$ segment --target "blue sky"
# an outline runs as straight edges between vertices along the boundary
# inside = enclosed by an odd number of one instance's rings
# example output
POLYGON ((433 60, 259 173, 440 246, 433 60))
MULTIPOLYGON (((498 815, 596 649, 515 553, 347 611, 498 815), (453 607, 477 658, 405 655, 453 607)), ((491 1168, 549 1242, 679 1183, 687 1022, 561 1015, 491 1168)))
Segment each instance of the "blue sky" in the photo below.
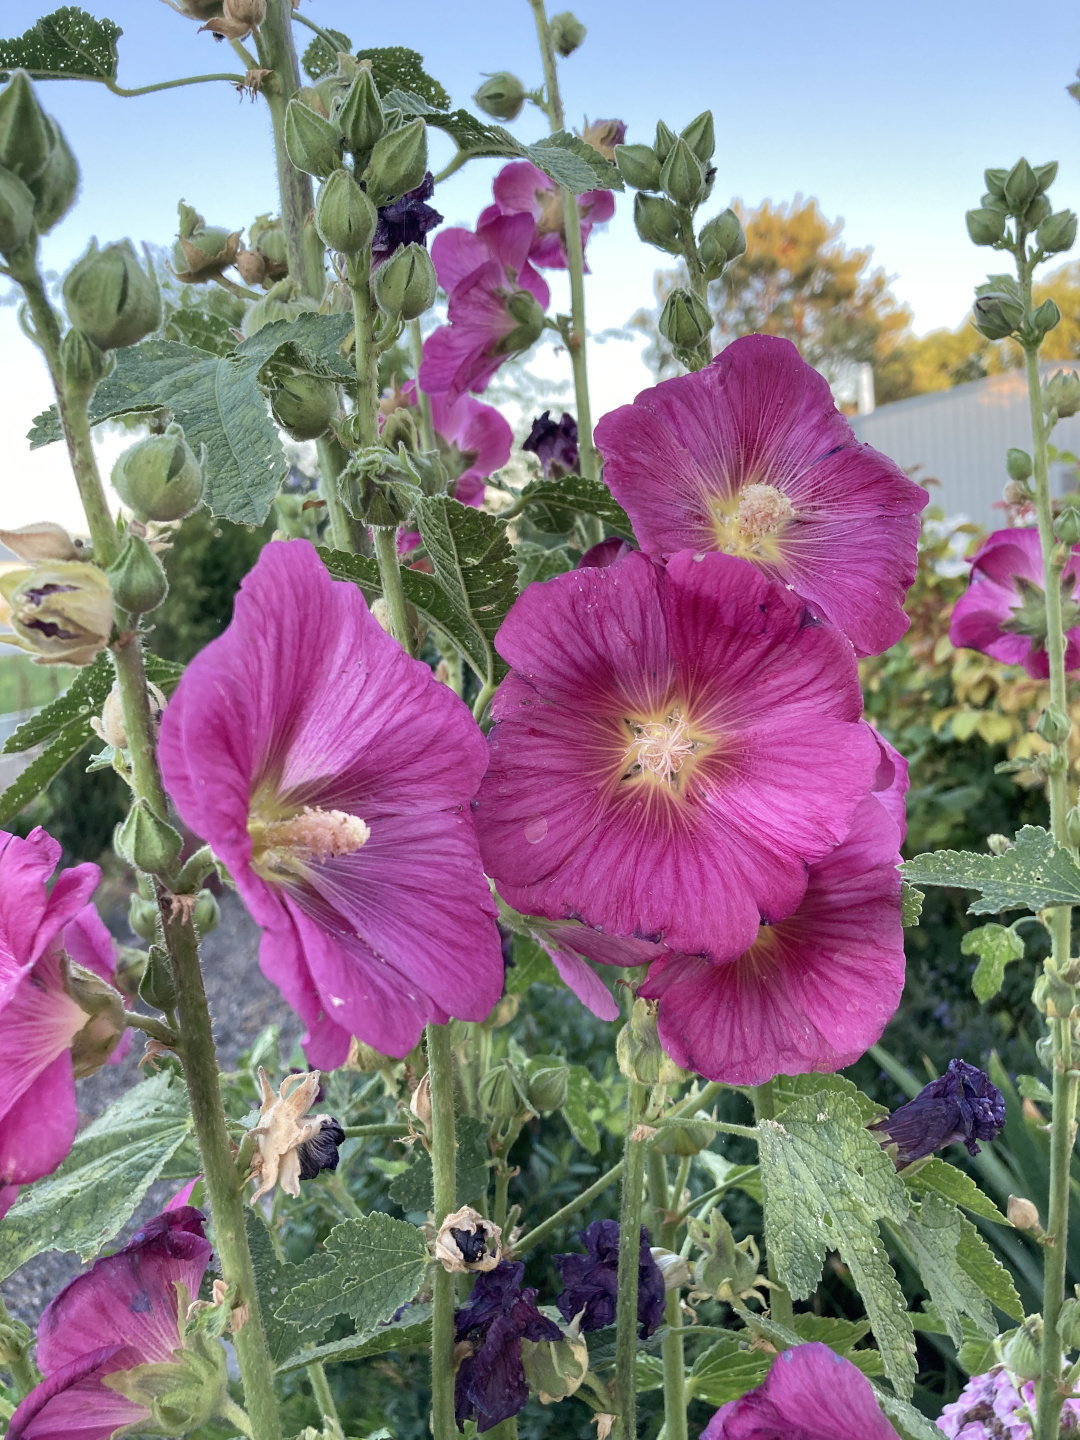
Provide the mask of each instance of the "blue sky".
MULTIPOLYGON (((904 3, 731 3, 577 0, 576 12, 590 30, 585 45, 560 68, 568 119, 620 115, 632 140, 651 140, 658 116, 677 128, 708 106, 717 118, 715 208, 738 196, 748 204, 814 194, 829 217, 844 217, 847 243, 871 246, 921 331, 959 322, 990 255, 969 245, 962 212, 978 200, 985 165, 1007 165, 1024 152, 1033 162, 1062 161, 1054 202, 1080 209, 1080 107, 1064 91, 1080 61, 1080 14, 1072 0, 1046 0, 1025 30, 1025 8, 995 0, 908 0, 904 3)), ((92 236, 168 242, 175 230, 177 200, 184 197, 214 222, 238 228, 275 205, 273 163, 266 112, 221 84, 185 88, 123 100, 94 85, 64 82, 43 86, 43 98, 64 128, 80 159, 85 183, 77 208, 44 244, 45 263, 64 269, 92 236)), ((374 5, 355 0, 303 0, 302 12, 351 36, 355 45, 408 44, 419 50, 458 104, 466 104, 484 72, 511 68, 530 86, 540 77, 531 10, 525 0, 420 0, 374 5)), ((85 7, 122 25, 120 82, 132 86, 181 75, 237 68, 232 51, 156 0, 83 0, 85 7)), ((650 299, 652 275, 664 257, 636 240, 627 201, 621 197, 614 222, 590 242, 589 317, 596 330, 619 326, 650 299)), ((42 377, 8 310, 0 312, 0 392, 5 395, 0 465, 34 479, 33 504, 60 483, 56 456, 29 456, 12 439, 47 398, 42 377)), ((629 399, 649 379, 633 344, 608 344, 594 351, 597 412, 629 399)), ((440 188, 436 203, 450 223, 469 223, 486 201, 497 162, 475 162, 440 188)), ((19 34, 47 9, 41 0, 3 0, 0 29, 19 34)), ((543 121, 535 111, 512 127, 525 139, 542 133, 543 121)), ((9 524, 31 519, 28 498, 2 507, 9 524)), ((562 362, 549 352, 536 368, 555 375, 562 362)))

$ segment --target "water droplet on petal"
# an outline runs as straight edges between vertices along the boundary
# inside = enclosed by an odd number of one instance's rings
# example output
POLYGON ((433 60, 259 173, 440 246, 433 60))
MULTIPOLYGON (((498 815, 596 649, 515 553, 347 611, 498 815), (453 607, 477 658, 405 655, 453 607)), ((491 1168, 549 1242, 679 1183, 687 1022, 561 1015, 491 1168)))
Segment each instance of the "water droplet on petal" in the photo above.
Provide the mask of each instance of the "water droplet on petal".
POLYGON ((524 829, 524 834, 527 841, 534 844, 543 840, 546 836, 548 829, 548 823, 545 817, 541 816, 532 819, 527 822, 524 829))

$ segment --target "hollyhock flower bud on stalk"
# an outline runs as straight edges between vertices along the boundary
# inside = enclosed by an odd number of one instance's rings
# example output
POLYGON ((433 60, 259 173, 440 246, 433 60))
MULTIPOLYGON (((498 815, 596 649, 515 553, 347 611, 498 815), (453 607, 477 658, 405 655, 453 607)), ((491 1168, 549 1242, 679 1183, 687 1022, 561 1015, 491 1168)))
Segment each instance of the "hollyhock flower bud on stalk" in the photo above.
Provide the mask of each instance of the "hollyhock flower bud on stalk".
POLYGON ((705 169, 686 140, 680 136, 663 164, 661 171, 661 187, 671 200, 678 206, 688 209, 694 209, 704 197, 706 181, 705 169))
POLYGON ((507 122, 515 120, 522 110, 526 96, 525 87, 516 76, 508 72, 498 72, 488 76, 473 97, 474 102, 482 112, 494 118, 507 122))
POLYGON ((488 1272, 496 1268, 502 1257, 501 1231, 499 1227, 483 1217, 471 1206, 464 1206, 444 1219, 435 1238, 434 1251, 436 1260, 450 1273, 488 1272))
POLYGON ((386 122, 384 109, 369 64, 363 64, 340 102, 334 107, 332 117, 340 129, 347 149, 358 156, 366 156, 383 134, 386 122))
POLYGON ((970 239, 976 246, 993 246, 1002 240, 1006 229, 1007 215, 1003 209, 983 207, 966 211, 966 223, 970 239))
POLYGON ((634 222, 639 236, 644 242, 673 254, 682 254, 684 247, 679 217, 675 206, 663 196, 639 192, 634 199, 634 222))
POLYGON ((698 239, 699 257, 705 270, 706 278, 710 280, 718 278, 727 264, 745 252, 746 248, 745 234, 738 216, 730 207, 711 220, 703 227, 698 239))
POLYGON ((315 227, 328 248, 349 256, 358 255, 372 240, 378 221, 378 211, 347 169, 340 168, 334 171, 320 189, 315 209, 315 227))
POLYGON ((536 1308, 537 1290, 522 1286, 524 1264, 502 1260, 492 1271, 479 1275, 467 1301, 454 1316, 454 1336, 462 1355, 455 1379, 455 1416, 459 1426, 474 1419, 480 1434, 523 1411, 528 1399, 528 1387, 522 1361, 522 1340, 538 1343, 563 1341, 561 1328, 536 1308))
POLYGON ((660 190, 660 164, 657 154, 650 146, 642 144, 622 144, 615 147, 614 160, 624 181, 635 189, 649 191, 660 190))
POLYGON ((131 615, 139 615, 151 612, 162 604, 168 592, 168 581, 160 561, 141 536, 129 532, 118 559, 109 567, 107 572, 116 604, 131 615))
POLYGON ((0 636, 3 641, 32 653, 37 664, 89 665, 106 646, 114 624, 114 600, 107 575, 90 563, 53 561, 25 570, 14 570, 0 576, 0 596, 7 601, 14 637, 0 636))
POLYGON ((41 108, 28 74, 25 70, 16 70, 7 85, 0 93, 0 167, 16 176, 27 185, 39 179, 47 168, 56 139, 50 128, 49 118, 41 108))
POLYGON ((707 306, 696 294, 684 287, 676 287, 667 298, 660 317, 659 328, 661 334, 677 352, 693 351, 710 335, 713 324, 712 316, 707 306))
MULTIPOLYGON (((576 1321, 579 1331, 586 1332, 611 1326, 615 1320, 620 1225, 616 1221, 604 1219, 592 1223, 577 1237, 588 1253, 584 1255, 574 1253, 553 1256, 565 1288, 555 1301, 565 1321, 576 1321)), ((647 1230, 642 1225, 638 1281, 638 1301, 637 1316, 642 1340, 648 1338, 663 1322, 665 1302, 665 1279, 650 1250, 647 1230)))
POLYGON ((284 134, 286 149, 292 163, 300 170, 320 178, 329 177, 341 164, 342 149, 341 140, 337 126, 295 97, 290 99, 286 109, 284 134))
POLYGON ((294 439, 300 441, 316 439, 325 434, 341 410, 337 383, 322 377, 297 372, 279 381, 270 392, 271 409, 277 423, 294 439))
POLYGON ((375 271, 373 290, 378 306, 389 316, 407 321, 415 320, 434 305, 438 287, 433 261, 423 245, 412 243, 399 250, 375 271))
POLYGON ((428 170, 426 127, 423 118, 418 118, 383 136, 373 146, 370 160, 365 173, 369 193, 373 193, 382 203, 399 197, 421 185, 428 170))
POLYGON ((103 351, 136 344, 160 326, 162 318, 161 296, 148 255, 146 271, 140 267, 131 242, 127 240, 100 248, 93 239, 88 250, 67 275, 63 284, 64 299, 70 321, 103 351))
POLYGON ((60 362, 65 383, 74 389, 90 391, 111 371, 115 358, 111 352, 103 351, 77 328, 73 326, 66 332, 61 343, 60 362))
POLYGON ((979 1153, 978 1140, 993 1141, 1006 1122, 1005 1098, 984 1071, 959 1059, 953 1059, 943 1076, 924 1087, 918 1096, 872 1127, 885 1146, 896 1145, 896 1164, 901 1167, 928 1156, 950 1144, 962 1141, 971 1155, 979 1153))
POLYGON ((177 864, 182 846, 182 837, 168 822, 154 812, 149 803, 141 796, 134 801, 125 819, 116 834, 115 847, 119 856, 135 868, 151 875, 169 875, 177 864))
MULTIPOLYGON (((509 462, 513 440, 512 428, 500 412, 467 394, 450 403, 445 395, 429 396, 437 449, 448 478, 450 494, 461 503, 476 507, 483 505, 486 490, 484 480, 509 462)), ((410 415, 416 403, 416 381, 408 381, 402 390, 389 391, 380 404, 380 411, 389 417, 406 406, 410 415)))
POLYGON ((286 277, 288 268, 284 233, 281 217, 265 214, 257 217, 249 228, 249 243, 261 257, 265 268, 265 278, 273 281, 286 277))
POLYGON ((33 229, 34 215, 33 195, 25 184, 15 175, 0 167, 0 254, 7 256, 21 249, 27 242, 33 229))
POLYGON ((1045 412, 1056 414, 1057 418, 1069 418, 1080 411, 1080 375, 1075 371, 1058 371, 1041 386, 1043 408, 1045 412))
POLYGON ((762 1385, 719 1409, 702 1432, 702 1440, 896 1440, 896 1432, 880 1409, 870 1382, 853 1363, 818 1341, 781 1351, 762 1385))
POLYGON ((552 43, 557 53, 564 58, 569 57, 584 41, 587 32, 585 25, 576 18, 570 10, 553 15, 549 22, 549 27, 552 43))
POLYGON ((175 277, 185 283, 196 283, 205 281, 220 273, 236 261, 241 231, 229 232, 225 227, 207 227, 202 216, 181 200, 178 209, 180 218, 179 235, 173 249, 173 262, 175 277))

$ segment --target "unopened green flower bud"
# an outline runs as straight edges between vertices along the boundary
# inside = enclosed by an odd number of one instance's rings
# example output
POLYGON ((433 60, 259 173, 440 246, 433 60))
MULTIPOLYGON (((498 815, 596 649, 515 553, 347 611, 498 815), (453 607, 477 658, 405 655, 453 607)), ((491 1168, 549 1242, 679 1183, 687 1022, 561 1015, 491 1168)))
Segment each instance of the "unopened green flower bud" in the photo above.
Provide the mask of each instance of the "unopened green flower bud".
POLYGON ((216 929, 220 922, 220 907, 217 900, 212 891, 208 889, 203 889, 198 892, 192 912, 193 923, 200 935, 205 935, 216 929))
POLYGON ((543 1404, 551 1404, 573 1395, 580 1387, 589 1369, 589 1357, 585 1337, 570 1335, 559 1341, 532 1342, 527 1339, 521 1340, 521 1360, 529 1388, 543 1404))
POLYGON ((746 246, 745 234, 738 216, 730 207, 708 222, 702 229, 698 238, 698 252, 707 280, 719 278, 727 264, 745 252, 746 246))
POLYGON ((241 232, 218 226, 207 226, 199 213, 181 201, 178 208, 180 217, 179 234, 173 248, 173 267, 178 279, 187 283, 208 279, 233 264, 237 257, 241 232))
POLYGON ((1006 289, 998 288, 992 283, 977 288, 973 310, 975 327, 988 339, 999 340, 1011 336, 1024 320, 1024 306, 1019 296, 1006 289))
POLYGON ((707 307, 698 296, 685 287, 677 287, 668 297, 663 308, 659 323, 660 334, 673 346, 681 350, 692 350, 708 337, 712 328, 712 317, 707 307))
POLYGON ((614 155, 615 163, 624 181, 632 187, 639 190, 654 191, 660 189, 660 161, 653 147, 642 144, 624 145, 615 146, 614 155))
POLYGON ((1024 225, 1029 232, 1037 229, 1045 221, 1050 218, 1052 211, 1052 206, 1048 196, 1039 195, 1033 200, 1022 218, 1024 225))
POLYGON ((1066 823, 1067 835, 1071 845, 1080 847, 1080 807, 1074 806, 1067 812, 1066 823))
POLYGON ((6 642, 32 653, 39 664, 89 665, 107 644, 114 622, 114 601, 107 576, 101 569, 89 563, 52 561, 24 570, 14 570, 0 575, 0 594, 9 604, 9 621, 16 638, 4 637, 6 642))
POLYGON ((414 242, 398 250, 374 272, 373 292, 380 309, 392 317, 410 321, 417 318, 433 305, 437 291, 437 279, 433 263, 425 247, 414 242))
POLYGON ((549 25, 552 43, 557 53, 564 58, 572 54, 583 42, 587 33, 585 25, 576 18, 570 10, 552 16, 549 25))
POLYGON ((283 278, 288 270, 286 245, 283 225, 280 217, 267 214, 257 217, 248 230, 249 244, 261 254, 266 266, 266 277, 272 280, 283 278))
POLYGON ((992 246, 1003 239, 1006 223, 1006 213, 998 209, 977 208, 966 212, 966 221, 969 237, 976 246, 992 246))
POLYGON ((715 131, 712 111, 706 110, 689 123, 680 133, 692 150, 696 157, 703 165, 707 165, 715 150, 715 131))
POLYGON ((697 1154, 706 1149, 716 1135, 716 1128, 704 1120, 691 1119, 676 1125, 660 1127, 653 1147, 665 1155, 683 1157, 697 1154))
POLYGON ((1061 312, 1055 301, 1048 297, 1035 310, 1031 318, 1031 326, 1040 339, 1059 324, 1061 319, 1061 312))
POLYGON ((665 162, 675 144, 677 138, 674 132, 662 121, 658 121, 657 125, 656 136, 653 147, 662 165, 665 162))
POLYGON ((717 1206, 705 1222, 689 1221, 688 1231, 702 1253, 694 1269, 695 1288, 721 1299, 727 1300, 748 1294, 753 1289, 758 1277, 759 1255, 753 1235, 736 1244, 730 1225, 717 1206))
POLYGON ((1074 1286, 1074 1295, 1066 1300, 1062 1306, 1059 1317, 1059 1331, 1063 1347, 1067 1350, 1080 1349, 1080 1296, 1074 1286))
POLYGON ((1004 181, 1002 193, 1011 213, 1022 216, 1041 189, 1039 182, 1027 159, 1021 158, 1008 173, 1004 181))
POLYGON ((161 563, 142 536, 129 533, 120 554, 107 571, 116 604, 134 616, 148 613, 159 607, 168 593, 168 582, 161 563))
POLYGON ((64 336, 60 349, 61 366, 65 381, 70 387, 91 391, 113 367, 114 359, 111 354, 100 349, 76 327, 71 327, 64 336))
POLYGON ((162 435, 152 435, 137 443, 119 456, 112 470, 112 484, 122 502, 131 509, 139 520, 165 522, 178 520, 192 513, 202 500, 204 484, 202 465, 186 441, 182 427, 171 423, 162 435))
POLYGON ((530 1107, 537 1112, 545 1113, 561 1109, 566 1102, 568 1091, 569 1068, 564 1062, 554 1063, 549 1060, 539 1058, 528 1063, 527 1070, 527 1096, 530 1107))
POLYGON ((285 119, 285 141, 287 153, 294 166, 301 171, 322 178, 329 176, 341 163, 341 143, 337 126, 294 97, 287 105, 285 119))
POLYGON ((53 142, 48 161, 43 172, 27 185, 34 196, 34 224, 39 235, 48 233, 68 213, 76 197, 80 176, 78 164, 60 128, 52 118, 46 116, 53 142))
POLYGON ((1059 371, 1042 384, 1041 391, 1043 409, 1048 414, 1053 410, 1058 418, 1067 418, 1077 414, 1080 409, 1080 374, 1075 371, 1059 371))
POLYGON ((271 408, 276 421, 291 437, 299 441, 316 439, 325 434, 340 408, 337 384, 331 380, 307 374, 298 373, 285 378, 270 391, 271 408))
POLYGON ((9 255, 21 249, 29 240, 34 224, 34 197, 26 184, 10 171, 0 168, 0 254, 9 255))
POLYGON ((320 188, 315 211, 315 227, 327 247, 351 257, 360 254, 371 242, 379 218, 376 208, 348 171, 342 168, 335 171, 320 188))
POLYGON ((137 869, 152 875, 166 875, 176 866, 182 847, 182 837, 168 822, 157 815, 146 800, 142 797, 135 799, 117 834, 115 844, 119 856, 137 869))
POLYGON ((1070 736, 1072 727, 1069 716, 1058 706, 1050 704, 1042 712, 1036 726, 1037 733, 1051 744, 1064 744, 1070 736))
POLYGON ((616 1055, 620 1070, 629 1080, 648 1085, 673 1083, 684 1074, 664 1052, 658 1036, 657 1027, 658 1006, 656 1002, 636 998, 629 1018, 618 1034, 616 1045, 616 1055))
POLYGON ((664 191, 676 205, 692 209, 703 199, 705 191, 705 170, 688 143, 680 135, 661 168, 661 185, 664 191))
POLYGON ((1058 162, 1054 161, 1033 168, 1040 194, 1045 193, 1056 179, 1059 167, 1058 162))
POLYGON ((352 153, 366 156, 382 135, 385 125, 384 109, 370 67, 362 66, 339 105, 332 111, 331 118, 344 138, 345 147, 352 153))
POLYGON ((639 192, 634 198, 634 222, 640 239, 671 254, 682 254, 683 248, 678 214, 671 202, 662 196, 639 192))
POLYGON ((1003 168, 992 168, 984 171, 984 180, 988 193, 996 199, 1004 201, 1004 184, 1008 171, 1003 168))
POLYGON ((1013 447, 1007 450, 1006 459, 1006 469, 1010 478, 1023 483, 1032 477, 1033 471, 1033 465, 1030 455, 1024 450, 1013 447))
POLYGON ((415 422, 408 408, 403 406, 392 412, 385 421, 380 437, 382 443, 387 449, 396 453, 400 445, 404 445, 407 451, 414 454, 419 448, 419 440, 415 422))
POLYGON ((63 294, 70 321, 103 351, 136 344, 159 327, 162 319, 161 297, 149 258, 146 271, 140 266, 131 242, 127 240, 100 248, 93 239, 88 250, 67 275, 63 285, 63 294))
POLYGON ((374 193, 380 202, 397 198, 422 184, 427 170, 427 149, 426 126, 423 118, 417 118, 384 136, 374 145, 366 174, 369 193, 374 193))
POLYGON ((1073 506, 1067 506, 1062 510, 1055 523, 1055 531, 1057 539, 1063 544, 1071 548, 1080 542, 1080 510, 1073 506))
POLYGON ((1040 1377, 1042 1365, 1043 1320, 1039 1313, 1028 1317, 1023 1324, 1003 1346, 1002 1358, 1006 1367, 1021 1380, 1033 1380, 1040 1377))
POLYGON ((17 176, 28 185, 43 173, 48 163, 54 142, 48 118, 39 103, 26 70, 16 70, 0 95, 0 165, 17 176))
POLYGON ((521 112, 526 96, 525 85, 511 72, 498 72, 488 76, 473 97, 474 102, 483 113, 503 121, 513 121, 521 112))
POLYGON ((267 325, 283 320, 288 321, 296 319, 300 314, 317 311, 319 307, 316 300, 302 291, 299 282, 289 277, 276 283, 262 299, 253 304, 244 316, 241 328, 245 338, 249 338, 267 325))
POLYGON ((159 908, 155 902, 145 898, 136 891, 130 896, 128 915, 128 923, 133 933, 140 938, 152 941, 157 932, 159 923, 159 908))
POLYGON ((68 995, 88 1017, 85 1024, 74 1037, 71 1044, 71 1057, 75 1079, 80 1079, 95 1073, 107 1062, 124 1034, 126 1026, 125 1009, 122 996, 117 989, 92 971, 69 961, 66 968, 65 987, 68 995))
POLYGON ((1048 253, 1061 253, 1071 249, 1076 240, 1078 220, 1075 212, 1064 210, 1052 214, 1039 225, 1036 236, 1037 244, 1048 253))
POLYGON ((511 1062, 505 1061, 489 1069, 480 1082, 479 1099, 484 1112, 494 1118, 507 1119, 526 1112, 530 1107, 520 1078, 511 1062))
POLYGON ((528 349, 538 340, 545 327, 544 311, 529 291, 520 290, 513 293, 505 302, 507 311, 517 322, 515 328, 499 342, 494 353, 505 354, 516 354, 528 349))
POLYGON ((163 1012, 174 1010, 177 1002, 177 992, 170 958, 164 946, 154 943, 149 949, 139 989, 140 998, 153 1009, 163 1012))

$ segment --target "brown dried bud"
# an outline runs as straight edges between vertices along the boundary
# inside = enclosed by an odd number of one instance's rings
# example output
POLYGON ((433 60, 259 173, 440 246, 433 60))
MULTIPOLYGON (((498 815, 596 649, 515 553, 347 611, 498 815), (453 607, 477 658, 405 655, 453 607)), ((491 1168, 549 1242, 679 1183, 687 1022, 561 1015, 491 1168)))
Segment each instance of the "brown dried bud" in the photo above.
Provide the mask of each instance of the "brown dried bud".
POLYGON ((241 40, 246 38, 264 22, 266 15, 266 0, 223 0, 222 13, 221 17, 211 18, 200 30, 211 30, 217 39, 241 40))
POLYGON ((235 262, 235 266, 244 282, 249 285, 260 285, 266 276, 267 270, 265 258, 259 250, 245 248, 238 251, 235 262))
POLYGON ((42 521, 11 530, 0 529, 0 541, 20 559, 33 563, 50 560, 73 561, 81 558, 79 548, 65 529, 54 522, 42 521))
POLYGON ((410 1111, 426 1130, 430 1130, 432 1119, 432 1106, 430 1090, 430 1076, 426 1072, 413 1092, 410 1101, 410 1111))
POLYGON ((502 1258, 501 1229, 470 1206, 465 1206, 450 1215, 442 1222, 435 1240, 434 1254, 445 1270, 451 1273, 486 1272, 494 1269, 502 1258))
POLYGON ((1007 1206, 1007 1216, 1010 1223, 1016 1228, 1029 1231, 1041 1230, 1037 1206, 1027 1198, 1010 1195, 1007 1206))

